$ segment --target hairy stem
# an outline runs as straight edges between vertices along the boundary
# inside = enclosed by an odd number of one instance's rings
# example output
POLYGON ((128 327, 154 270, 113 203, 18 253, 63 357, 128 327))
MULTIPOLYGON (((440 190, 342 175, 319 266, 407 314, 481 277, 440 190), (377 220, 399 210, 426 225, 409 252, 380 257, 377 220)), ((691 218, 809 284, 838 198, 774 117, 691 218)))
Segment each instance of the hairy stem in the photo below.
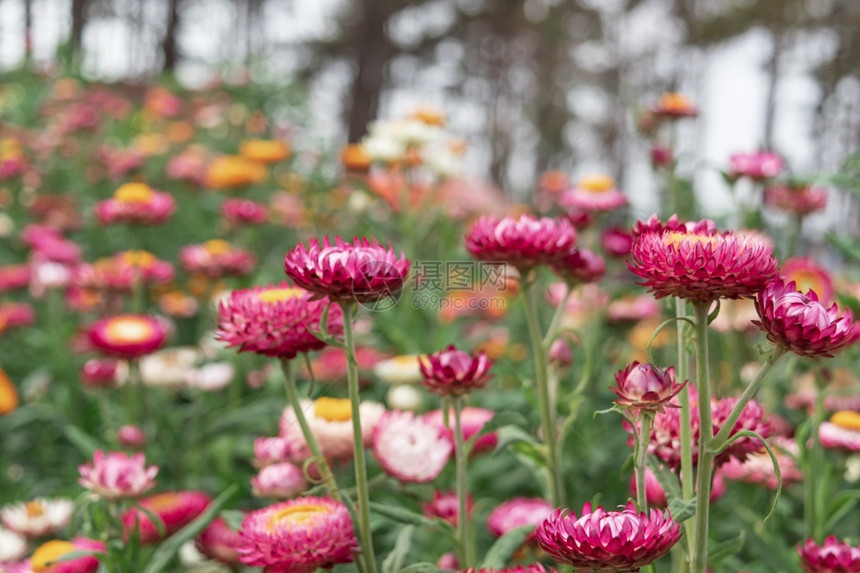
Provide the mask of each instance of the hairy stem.
MULTIPOLYGON (((681 391, 679 395, 680 408, 680 436, 682 496, 684 500, 692 499, 694 494, 694 475, 692 455, 691 419, 689 392, 689 383, 681 391)), ((685 343, 685 330, 687 326, 686 321, 677 319, 676 324, 677 350, 676 379, 682 381, 688 380, 688 358, 685 343)), ((694 537, 694 521, 687 520, 683 523, 688 552, 692 553, 694 537)), ((687 305, 685 300, 676 297, 676 317, 680 319, 686 317, 686 311, 687 305)))
POLYGON ((638 442, 636 450, 637 457, 636 461, 635 474, 637 493, 637 504, 640 512, 648 512, 648 507, 646 491, 646 467, 648 446, 650 438, 651 414, 646 413, 642 417, 638 437, 638 442))
POLYGON ((700 420, 700 435, 698 447, 696 490, 695 537, 691 558, 691 573, 705 573, 707 564, 709 516, 711 484, 714 455, 708 447, 712 437, 711 393, 709 374, 708 329, 708 303, 693 302, 696 327, 696 383, 698 394, 698 408, 700 420))
POLYGON ((461 420, 463 406, 462 397, 455 397, 453 401, 454 407, 455 429, 456 490, 458 501, 458 513, 457 528, 458 538, 462 547, 460 568, 469 568, 475 565, 474 547, 470 541, 470 518, 468 508, 467 456, 465 451, 461 420))

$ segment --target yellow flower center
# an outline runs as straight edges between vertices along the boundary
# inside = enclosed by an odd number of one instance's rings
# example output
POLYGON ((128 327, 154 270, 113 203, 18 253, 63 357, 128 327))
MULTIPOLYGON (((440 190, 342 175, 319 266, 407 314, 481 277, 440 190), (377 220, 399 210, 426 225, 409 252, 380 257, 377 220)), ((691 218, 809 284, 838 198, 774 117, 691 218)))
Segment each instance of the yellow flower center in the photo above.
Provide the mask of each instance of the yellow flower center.
POLYGON ((424 355, 398 355, 391 359, 391 362, 399 366, 407 367, 411 367, 417 363, 419 363, 424 355))
POLYGON ((839 411, 834 413, 830 420, 833 424, 841 428, 849 430, 860 431, 860 413, 851 411, 839 411))
POLYGON ((157 260, 155 256, 147 251, 143 250, 130 250, 121 253, 120 258, 122 262, 130 266, 141 268, 147 268, 152 266, 157 260))
POLYGON ((226 241, 219 239, 214 239, 206 242, 203 246, 205 251, 210 254, 225 254, 230 252, 233 248, 231 244, 226 241))
POLYGON ((36 549, 31 558, 31 567, 34 573, 39 573, 49 571, 54 563, 66 555, 77 550, 72 543, 67 541, 53 540, 42 545, 36 549))
POLYGON ((267 531, 274 533, 281 526, 286 526, 289 530, 296 526, 300 526, 311 520, 316 516, 327 512, 329 508, 321 505, 308 503, 310 504, 299 504, 275 511, 269 518, 266 524, 267 531))
POLYGON ((801 292, 808 293, 811 289, 820 295, 824 293, 825 287, 819 274, 813 271, 807 270, 799 270, 789 274, 786 278, 787 280, 795 282, 797 290, 801 292))
POLYGON ((111 320, 106 329, 107 336, 114 342, 122 343, 125 342, 136 342, 144 340, 152 336, 153 332, 153 326, 146 320, 135 317, 120 317, 111 320))
POLYGON ((38 500, 25 502, 24 506, 28 517, 33 518, 41 517, 44 513, 44 506, 42 502, 38 500))
POLYGON ((717 236, 692 234, 677 232, 668 232, 663 235, 664 241, 667 246, 672 244, 677 250, 682 242, 691 243, 704 244, 706 243, 716 247, 717 240, 717 236))
POLYGON ((154 191, 148 185, 141 183, 128 183, 119 187, 114 193, 113 198, 123 203, 148 203, 154 197, 154 191))
POLYGON ((341 399, 326 397, 320 397, 314 403, 314 414, 318 417, 331 422, 341 422, 351 420, 351 405, 349 399, 341 399))
POLYGON ((583 177, 578 183, 578 187, 591 193, 605 193, 615 188, 615 182, 613 178, 607 175, 599 174, 601 175, 592 175, 583 177))
POLYGON ((145 506, 147 509, 157 514, 177 507, 181 501, 180 494, 169 492, 167 493, 157 494, 147 499, 145 506))
POLYGON ((260 292, 256 297, 262 302, 270 304, 273 303, 301 297, 305 292, 304 290, 297 288, 279 288, 275 289, 271 289, 260 292))
POLYGON ((690 99, 683 95, 678 93, 665 93, 659 98, 658 105, 661 109, 673 110, 678 111, 688 109, 692 107, 692 103, 690 99))

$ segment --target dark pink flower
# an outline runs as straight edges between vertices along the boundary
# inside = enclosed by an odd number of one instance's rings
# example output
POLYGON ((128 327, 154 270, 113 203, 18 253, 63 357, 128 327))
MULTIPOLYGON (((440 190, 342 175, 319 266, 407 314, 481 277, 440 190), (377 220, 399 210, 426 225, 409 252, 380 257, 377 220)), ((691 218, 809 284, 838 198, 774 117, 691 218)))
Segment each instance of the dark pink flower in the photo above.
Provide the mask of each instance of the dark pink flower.
POLYGON ((31 274, 30 264, 12 264, 8 265, 0 266, 0 293, 4 293, 25 288, 29 285, 31 274))
MULTIPOLYGON (((513 530, 528 525, 533 525, 535 528, 551 515, 554 506, 542 498, 524 498, 520 497, 505 501, 494 509, 487 518, 487 528, 495 537, 500 537, 513 530)), ((534 540, 535 536, 534 532, 528 537, 528 541, 534 540)))
MULTIPOLYGON (((423 512, 426 517, 435 518, 439 518, 447 522, 456 527, 458 522, 459 509, 458 508, 458 499, 456 493, 452 491, 447 492, 435 491, 431 502, 422 504, 423 512)), ((467 513, 471 514, 474 505, 474 501, 470 493, 467 497, 467 513)))
POLYGON ((606 270, 606 266, 603 258, 588 249, 582 248, 574 248, 561 260, 552 264, 553 271, 560 277, 570 284, 581 284, 597 282, 602 278, 606 270))
POLYGON ((650 155, 651 163, 654 168, 661 168, 670 166, 674 162, 673 152, 669 147, 658 144, 654 144, 650 149, 650 155))
POLYGON ((169 193, 155 191, 145 184, 139 183, 127 183, 118 188, 112 198, 99 202, 95 208, 95 214, 100 223, 107 225, 119 223, 153 225, 164 223, 173 215, 176 207, 175 201, 169 193))
POLYGON ((466 237, 466 248, 477 259, 494 262, 505 262, 516 267, 522 272, 541 264, 551 264, 564 258, 576 244, 577 235, 575 230, 567 219, 537 218, 531 215, 525 214, 516 219, 510 217, 498 218, 487 216, 479 218, 471 228, 466 237))
POLYGON ((117 431, 117 439, 120 445, 126 448, 133 449, 140 449, 146 446, 147 440, 145 433, 139 426, 128 424, 120 427, 117 431))
POLYGON ((766 188, 764 192, 763 201, 766 206, 797 215, 802 217, 826 209, 828 197, 826 189, 803 184, 798 185, 777 185, 766 188))
POLYGON ((94 358, 87 361, 82 367, 80 371, 80 376, 81 382, 85 387, 94 388, 114 388, 117 384, 117 360, 110 358, 94 358))
POLYGON ((574 188, 563 193, 559 199, 559 204, 569 208, 578 213, 599 213, 612 211, 627 204, 627 198, 616 186, 614 179, 607 175, 592 175, 581 178, 574 188))
MULTIPOLYGON (((484 425, 495 416, 494 412, 488 409, 470 406, 466 406, 461 413, 461 423, 465 442, 480 432, 484 425)), ((454 442, 453 428, 454 424, 454 409, 449 410, 446 423, 443 410, 438 409, 429 412, 424 415, 425 420, 438 427, 443 434, 453 446, 454 442)), ((476 454, 494 449, 498 442, 498 432, 491 432, 477 438, 472 453, 476 454)))
POLYGON ((89 330, 89 341, 94 348, 110 356, 128 359, 135 359, 158 350, 165 341, 168 331, 166 324, 158 318, 146 315, 125 314, 102 319, 91 326, 89 330))
POLYGON ((146 512, 136 507, 132 507, 123 514, 122 519, 125 540, 137 529, 140 536, 141 543, 147 544, 159 541, 175 533, 191 522, 204 512, 211 501, 210 497, 205 493, 197 491, 181 491, 160 493, 141 499, 138 504, 159 518, 164 524, 165 535, 161 534, 146 512))
POLYGON ((758 237, 728 232, 720 234, 665 230, 661 232, 651 232, 640 235, 634 241, 628 266, 631 272, 643 279, 642 283, 657 298, 672 296, 707 303, 722 298, 739 298, 752 296, 768 282, 777 272, 777 260, 773 255, 771 246, 758 237))
POLYGON ((628 502, 627 507, 619 511, 607 512, 601 507, 592 511, 590 502, 584 505, 580 516, 556 509, 537 529, 536 537, 539 545, 556 561, 579 568, 602 570, 609 569, 624 571, 636 571, 664 556, 681 537, 681 526, 666 513, 651 509, 650 515, 637 511, 633 502, 628 502))
POLYGON ((397 257, 392 248, 383 248, 375 239, 355 238, 352 244, 344 241, 336 236, 333 245, 327 236, 321 244, 315 239, 310 239, 307 250, 301 243, 285 256, 285 273, 300 286, 320 297, 328 296, 331 300, 341 302, 356 301, 361 303, 370 302, 393 296, 400 291, 410 269, 410 262, 402 253, 397 257))
POLYGON ((805 543, 797 547, 805 573, 860 573, 860 546, 851 545, 846 542, 841 542, 833 535, 827 537, 822 545, 817 545, 813 539, 807 539, 805 543))
POLYGON ((683 231, 700 234, 716 234, 717 231, 715 222, 707 219, 682 223, 676 214, 669 217, 664 224, 654 213, 647 221, 639 220, 632 226, 631 235, 634 242, 641 235, 648 233, 660 233, 664 231, 683 231))
POLYGON ((233 226, 246 225, 258 225, 266 222, 268 218, 268 212, 266 206, 251 200, 236 198, 229 198, 224 201, 221 206, 221 214, 225 221, 233 226))
POLYGON ((327 498, 303 497, 280 503, 252 512, 246 516, 239 531, 240 540, 237 547, 240 561, 246 565, 261 566, 271 572, 310 573, 321 567, 329 568, 336 564, 352 562, 358 549, 351 517, 344 504, 327 498))
POLYGON ((496 568, 472 568, 461 570, 460 573, 555 573, 554 569, 545 567, 542 563, 535 563, 530 565, 520 565, 498 569, 496 568))
POLYGON ((769 151, 760 151, 752 153, 739 153, 731 155, 728 176, 733 179, 737 179, 741 177, 747 177, 757 181, 761 181, 772 178, 781 173, 784 167, 783 159, 777 154, 769 151))
MULTIPOLYGON (((215 332, 216 338, 226 343, 231 347, 238 347, 240 352, 251 352, 281 358, 292 358, 301 353, 305 353, 325 347, 326 343, 311 332, 320 330, 320 323, 328 305, 328 299, 312 299, 311 293, 286 283, 233 291, 218 307, 219 323, 215 332)), ((339 307, 331 306, 328 310, 326 329, 330 335, 340 335, 342 331, 342 314, 339 307)))
POLYGON ((795 257, 783 261, 780 270, 780 276, 787 282, 794 282, 798 291, 803 292, 814 291, 822 303, 826 304, 833 301, 834 291, 832 277, 826 269, 810 258, 802 257, 795 257))
MULTIPOLYGON (((751 453, 743 462, 733 459, 721 466, 720 472, 725 478, 730 480, 761 484, 772 490, 776 490, 779 483, 774 469, 772 459, 763 447, 759 451, 751 453)), ((794 456, 798 454, 796 446, 792 440, 785 438, 772 439, 770 444, 777 458, 777 462, 780 470, 782 487, 803 480, 803 474, 797 464, 794 456)))
POLYGON ((642 411, 661 412, 682 389, 687 381, 676 383, 674 375, 674 367, 670 367, 664 370, 648 363, 642 364, 635 361, 622 370, 615 374, 616 386, 609 388, 619 397, 615 402, 623 407, 629 408, 635 412, 642 411))
POLYGON ((219 517, 210 523, 204 531, 197 537, 195 544, 198 550, 207 557, 228 565, 234 566, 239 565, 239 553, 237 549, 240 542, 238 531, 232 529, 223 518, 219 517))
POLYGON ((448 396, 459 396, 483 387, 491 376, 488 372, 493 364, 483 351, 475 355, 456 349, 455 345, 450 345, 447 349, 422 357, 419 361, 424 386, 432 392, 448 396))
POLYGON ((626 257, 629 253, 632 246, 632 235, 618 228, 611 228, 604 230, 601 234, 601 246, 610 256, 617 257, 626 257))
POLYGON ((250 274, 256 265, 256 257, 250 251, 232 245, 226 241, 219 239, 213 239, 201 244, 196 244, 185 246, 180 250, 179 257, 182 266, 188 273, 200 275, 215 279, 227 276, 242 276, 250 274))
POLYGON ((766 333, 768 340, 801 356, 818 357, 830 357, 853 342, 854 338, 853 314, 847 309, 840 317, 838 306, 834 303, 828 308, 821 304, 815 291, 810 291, 806 294, 797 291, 794 282, 785 283, 780 277, 765 285, 754 302, 760 319, 752 322, 766 333))

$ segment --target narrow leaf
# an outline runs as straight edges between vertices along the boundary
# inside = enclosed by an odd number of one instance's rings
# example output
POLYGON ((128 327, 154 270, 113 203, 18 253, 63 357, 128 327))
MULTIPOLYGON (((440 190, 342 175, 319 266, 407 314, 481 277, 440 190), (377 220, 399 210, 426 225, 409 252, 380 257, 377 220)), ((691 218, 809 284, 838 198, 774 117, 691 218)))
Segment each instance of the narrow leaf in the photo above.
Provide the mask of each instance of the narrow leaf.
POLYGON ((530 534, 535 531, 535 526, 531 525, 527 525, 516 528, 510 531, 498 539, 491 547, 486 555, 481 567, 489 569, 494 568, 499 569, 507 566, 516 550, 521 547, 530 534))

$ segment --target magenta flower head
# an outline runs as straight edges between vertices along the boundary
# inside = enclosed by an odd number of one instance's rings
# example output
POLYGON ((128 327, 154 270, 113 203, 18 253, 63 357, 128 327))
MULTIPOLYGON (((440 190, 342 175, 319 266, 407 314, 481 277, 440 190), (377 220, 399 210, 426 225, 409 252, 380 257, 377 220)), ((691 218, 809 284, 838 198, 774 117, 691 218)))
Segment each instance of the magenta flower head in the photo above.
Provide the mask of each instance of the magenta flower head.
POLYGON ((769 151, 760 151, 752 153, 739 153, 731 155, 728 176, 732 179, 737 179, 741 177, 747 177, 756 181, 762 181, 772 178, 781 173, 784 167, 783 159, 777 154, 769 151))
POLYGON ((401 253, 398 258, 392 247, 384 248, 375 239, 355 238, 352 243, 344 242, 340 237, 336 237, 333 245, 327 236, 321 244, 315 239, 310 239, 307 250, 302 243, 288 252, 285 258, 285 272, 296 284, 320 297, 327 296, 334 302, 355 302, 364 303, 377 301, 395 296, 401 289, 408 275, 412 263, 401 253))
POLYGON ((223 219, 230 225, 236 227, 244 225, 259 225, 265 223, 268 218, 268 212, 266 206, 248 199, 234 198, 228 198, 221 204, 221 214, 223 219))
POLYGON ((576 230, 567 219, 557 219, 544 217, 539 219, 529 214, 525 214, 516 219, 510 217, 498 218, 490 216, 485 216, 478 219, 471 228, 466 237, 466 249, 477 259, 487 261, 505 262, 524 272, 541 264, 550 264, 562 260, 576 244, 577 236, 576 230))
MULTIPOLYGON (((218 306, 219 323, 215 333, 216 337, 231 347, 238 347, 240 352, 250 352, 278 358, 293 358, 298 354, 321 349, 327 344, 311 332, 320 329, 320 323, 328 305, 328 300, 324 298, 313 299, 312 293, 285 283, 237 290, 218 306)), ((328 311, 326 331, 331 335, 340 335, 342 331, 342 313, 339 307, 331 306, 328 311)))
POLYGON ((474 389, 481 389, 491 376, 488 372, 493 364, 482 350, 476 355, 456 349, 455 345, 449 345, 447 349, 422 357, 419 361, 424 386, 432 392, 446 396, 460 396, 474 389))
POLYGON ((835 303, 828 308, 819 302, 817 294, 811 290, 806 294, 797 291, 794 281, 786 283, 779 277, 766 285, 759 293, 754 303, 760 319, 752 322, 766 333, 768 340, 775 344, 802 356, 815 357, 831 357, 837 352, 852 343, 854 330, 853 317, 849 308, 840 316, 839 309, 835 303))
POLYGON ((685 230, 647 232, 635 238, 631 251, 631 259, 627 264, 632 273, 643 279, 640 284, 647 286, 656 299, 671 296, 708 303, 721 298, 734 298, 751 297, 777 273, 777 261, 772 252, 772 247, 760 237, 742 234, 690 231, 685 230))
POLYGON ((766 206, 802 217, 826 209, 828 197, 827 189, 804 184, 795 185, 777 185, 764 189, 763 201, 766 206))
POLYGON ((546 567, 540 563, 535 563, 530 565, 519 565, 500 569, 492 568, 472 568, 460 570, 460 573, 555 573, 554 569, 546 567))
POLYGON ((79 483, 84 487, 103 499, 111 500, 135 498, 152 489, 155 485, 154 479, 159 469, 155 466, 146 467, 146 461, 143 453, 129 455, 124 452, 110 452, 106 455, 100 450, 94 453, 93 463, 79 466, 80 479, 79 483))
POLYGON ((101 224, 106 225, 119 223, 153 225, 164 223, 173 215, 176 207, 175 201, 171 195, 167 193, 153 190, 148 185, 141 183, 126 183, 116 190, 113 197, 97 204, 95 208, 95 215, 101 224))
POLYGON ((274 505, 252 512, 245 517, 240 528, 238 546, 239 560, 246 565, 264 567, 266 572, 310 573, 319 568, 330 568, 336 564, 353 562, 358 547, 350 514, 344 504, 327 498, 311 497, 301 497, 274 505))
POLYGON ((135 507, 129 508, 122 516, 124 539, 128 540, 130 535, 135 531, 139 534, 141 543, 146 544, 155 543, 175 533, 193 521, 206 510, 207 506, 211 503, 211 499, 207 494, 197 491, 179 491, 158 493, 141 499, 139 504, 142 509, 135 507), (155 515, 163 524, 163 529, 157 526, 149 516, 155 515))
POLYGON ((163 345, 168 333, 168 328, 164 321, 156 317, 145 315, 124 314, 102 319, 91 326, 88 332, 90 345, 107 355, 127 359, 135 359, 156 351, 163 345))
MULTIPOLYGON (((459 507, 456 492, 452 491, 435 491, 431 502, 422 504, 423 514, 427 517, 441 519, 456 527, 459 519, 459 507)), ((467 514, 471 516, 474 505, 473 498, 470 493, 467 497, 467 514)))
POLYGON ((238 532, 230 527, 222 517, 218 517, 210 523, 207 527, 195 540, 195 546, 201 553, 209 558, 231 566, 239 566, 239 555, 236 548, 240 540, 238 532))
POLYGON ((613 178, 604 174, 600 174, 582 177, 575 187, 563 193, 558 202, 563 206, 571 208, 576 212, 594 213, 609 212, 617 209, 629 203, 626 196, 618 189, 613 178))
POLYGON ((833 535, 827 537, 822 545, 817 545, 813 539, 807 539, 805 543, 797 548, 805 573, 860 573, 860 546, 855 546, 840 541, 833 535))
POLYGON ((662 222, 655 213, 646 221, 640 220, 635 223, 631 229, 631 235, 634 241, 642 235, 648 233, 660 233, 664 231, 675 231, 706 234, 716 234, 716 225, 714 221, 707 219, 682 223, 676 213, 669 217, 666 222, 662 222))
POLYGON ((615 374, 616 386, 609 389, 619 397, 615 404, 631 409, 634 416, 638 415, 638 411, 662 412, 669 403, 683 388, 687 381, 676 383, 674 373, 674 366, 663 370, 649 363, 641 364, 635 360, 624 369, 615 374))
MULTIPOLYGON (((487 519, 487 529, 496 537, 500 537, 515 529, 529 525, 536 527, 552 514, 553 508, 551 504, 542 498, 514 498, 501 504, 492 511, 487 519)), ((535 533, 531 533, 526 541, 532 541, 535 537, 535 533)))
POLYGON ((642 567, 655 561, 667 553, 681 537, 681 526, 666 513, 651 509, 650 515, 638 512, 631 500, 622 511, 606 512, 601 506, 592 511, 590 502, 585 504, 579 517, 557 509, 537 528, 536 538, 539 545, 556 561, 579 568, 599 570, 637 571, 642 567))
POLYGON ((556 274, 570 284, 581 284, 597 282, 602 278, 606 270, 606 266, 603 258, 590 250, 584 248, 580 249, 574 248, 563 259, 553 264, 552 269, 556 274))
POLYGON ((254 254, 245 249, 231 245, 229 242, 219 239, 213 239, 201 244, 187 245, 180 250, 179 257, 182 267, 190 274, 203 276, 214 279, 226 276, 245 276, 252 272, 257 262, 254 254))

